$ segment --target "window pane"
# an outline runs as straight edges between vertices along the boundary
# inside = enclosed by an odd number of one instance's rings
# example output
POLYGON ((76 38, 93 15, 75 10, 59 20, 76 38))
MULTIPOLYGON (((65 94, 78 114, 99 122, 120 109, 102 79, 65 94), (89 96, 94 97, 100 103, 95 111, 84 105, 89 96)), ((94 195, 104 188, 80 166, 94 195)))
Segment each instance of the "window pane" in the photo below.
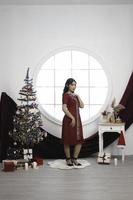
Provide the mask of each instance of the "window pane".
POLYGON ((73 70, 72 73, 72 77, 76 80, 77 84, 77 85, 84 86, 88 86, 89 81, 88 70, 73 70))
POLYGON ((41 104, 54 104, 54 88, 41 87, 43 88, 39 87, 41 88, 37 88, 37 94, 38 100, 40 103, 41 104))
POLYGON ((89 105, 85 105, 83 109, 80 109, 81 119, 83 121, 84 121, 90 118, 90 110, 89 105))
POLYGON ((79 95, 84 103, 85 104, 89 104, 89 90, 90 89, 86 88, 77 87, 75 91, 75 93, 79 95))
POLYGON ((56 115, 55 114, 54 109, 55 111, 54 106, 55 105, 47 105, 43 104, 41 105, 44 110, 49 114, 52 116, 56 115))
POLYGON ((90 104, 99 104, 103 105, 103 104, 105 101, 107 94, 107 88, 90 88, 90 104))
POLYGON ((54 86, 54 70, 40 70, 40 72, 38 74, 36 84, 38 86, 54 86))
POLYGON ((90 117, 94 116, 95 115, 100 111, 101 107, 101 105, 90 105, 90 117))
POLYGON ((55 118, 60 119, 62 119, 64 115, 63 111, 62 110, 62 105, 55 105, 55 118))
POLYGON ((63 89, 65 88, 61 87, 59 88, 55 88, 55 104, 62 104, 62 97, 63 89))
POLYGON ((43 104, 41 105, 44 110, 53 117, 57 118, 58 119, 62 119, 64 115, 64 113, 62 111, 62 106, 60 105, 47 105, 43 104))
POLYGON ((55 86, 64 86, 66 81, 70 76, 71 78, 71 70, 65 70, 65 73, 64 70, 58 70, 58 68, 55 72, 55 86))
POLYGON ((107 87, 108 83, 107 84, 107 79, 104 71, 102 70, 90 70, 90 86, 102 86, 107 87))
POLYGON ((53 69, 54 67, 54 56, 53 56, 45 62, 42 66, 42 69, 47 69, 45 68, 49 69, 53 69))
POLYGON ((82 69, 83 68, 88 69, 88 55, 85 53, 77 51, 72 51, 72 67, 75 68, 81 68, 82 69))
POLYGON ((63 68, 67 68, 65 69, 70 68, 71 68, 71 51, 65 51, 60 53, 59 53, 55 55, 55 67, 56 69, 63 68))

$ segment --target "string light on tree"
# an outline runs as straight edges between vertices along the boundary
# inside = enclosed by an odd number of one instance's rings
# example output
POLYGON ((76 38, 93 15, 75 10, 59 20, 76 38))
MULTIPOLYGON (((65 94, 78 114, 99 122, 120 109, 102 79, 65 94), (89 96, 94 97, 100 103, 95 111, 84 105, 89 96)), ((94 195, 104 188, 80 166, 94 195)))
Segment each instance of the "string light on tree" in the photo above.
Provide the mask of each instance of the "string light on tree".
POLYGON ((22 147, 29 148, 34 146, 34 144, 36 144, 43 140, 46 135, 46 132, 42 132, 41 130, 42 122, 41 118, 41 114, 35 101, 36 101, 36 91, 34 91, 33 84, 33 79, 30 79, 29 76, 29 69, 28 67, 26 77, 24 80, 25 84, 22 88, 19 93, 20 94, 20 98, 17 99, 21 102, 21 104, 17 106, 17 110, 13 120, 14 126, 14 128, 12 132, 10 132, 10 135, 13 139, 15 143, 19 143, 22 147))

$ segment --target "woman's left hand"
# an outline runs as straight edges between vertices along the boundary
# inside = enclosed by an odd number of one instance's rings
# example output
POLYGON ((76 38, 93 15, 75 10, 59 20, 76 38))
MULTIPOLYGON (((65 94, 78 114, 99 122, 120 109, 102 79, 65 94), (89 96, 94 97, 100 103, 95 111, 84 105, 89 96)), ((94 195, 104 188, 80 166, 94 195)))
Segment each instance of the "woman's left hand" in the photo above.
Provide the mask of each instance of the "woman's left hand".
POLYGON ((79 97, 79 95, 75 93, 75 96, 78 97, 79 97))

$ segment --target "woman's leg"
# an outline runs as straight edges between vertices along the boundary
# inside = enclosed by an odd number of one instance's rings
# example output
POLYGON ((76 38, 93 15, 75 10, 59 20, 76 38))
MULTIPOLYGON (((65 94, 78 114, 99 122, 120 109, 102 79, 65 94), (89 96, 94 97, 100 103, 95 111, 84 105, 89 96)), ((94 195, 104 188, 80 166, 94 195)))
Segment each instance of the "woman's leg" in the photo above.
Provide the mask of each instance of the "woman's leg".
POLYGON ((70 157, 70 146, 68 144, 64 144, 64 150, 65 152, 67 165, 72 166, 73 165, 70 157))
POLYGON ((78 156, 80 152, 82 145, 80 144, 76 144, 74 148, 74 152, 73 156, 74 158, 78 158, 78 156))
POLYGON ((70 146, 68 144, 64 144, 64 149, 66 157, 66 158, 70 158, 70 146))
POLYGON ((77 161, 77 159, 79 154, 82 146, 81 144, 76 144, 74 148, 73 159, 72 161, 75 165, 80 166, 82 165, 77 161))

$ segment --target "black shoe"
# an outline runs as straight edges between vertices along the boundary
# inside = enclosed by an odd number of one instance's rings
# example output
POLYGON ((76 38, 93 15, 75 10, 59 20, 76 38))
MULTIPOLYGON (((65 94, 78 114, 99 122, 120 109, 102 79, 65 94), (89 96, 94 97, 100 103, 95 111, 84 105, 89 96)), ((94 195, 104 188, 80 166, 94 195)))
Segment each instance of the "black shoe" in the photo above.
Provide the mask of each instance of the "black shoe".
POLYGON ((66 164, 69 166, 73 166, 73 162, 72 164, 71 158, 66 158, 66 164))
POLYGON ((72 161, 73 164, 77 166, 82 166, 82 164, 77 161, 77 158, 73 158, 72 161))

